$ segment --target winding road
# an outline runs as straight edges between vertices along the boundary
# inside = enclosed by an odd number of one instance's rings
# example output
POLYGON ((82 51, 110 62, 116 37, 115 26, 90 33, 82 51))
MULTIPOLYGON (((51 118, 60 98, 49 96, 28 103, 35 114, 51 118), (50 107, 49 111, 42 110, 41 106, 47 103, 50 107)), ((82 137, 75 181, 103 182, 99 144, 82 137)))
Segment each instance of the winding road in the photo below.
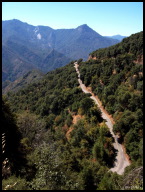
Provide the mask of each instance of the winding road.
POLYGON ((117 136, 114 134, 113 129, 113 124, 114 124, 113 120, 109 115, 106 110, 105 110, 101 104, 101 103, 97 96, 96 96, 90 91, 88 89, 85 85, 86 84, 83 84, 81 79, 80 78, 80 73, 78 68, 79 66, 77 62, 76 63, 75 61, 74 66, 78 75, 78 81, 83 92, 86 93, 90 93, 92 96, 90 98, 95 101, 95 102, 98 106, 100 109, 102 113, 102 115, 103 119, 107 122, 105 122, 108 127, 109 128, 111 133, 113 137, 115 142, 113 143, 114 147, 118 152, 117 153, 116 160, 114 164, 114 167, 110 169, 110 171, 115 172, 116 172, 120 175, 122 175, 124 172, 124 170, 128 165, 129 167, 130 163, 127 158, 122 145, 118 143, 117 136))

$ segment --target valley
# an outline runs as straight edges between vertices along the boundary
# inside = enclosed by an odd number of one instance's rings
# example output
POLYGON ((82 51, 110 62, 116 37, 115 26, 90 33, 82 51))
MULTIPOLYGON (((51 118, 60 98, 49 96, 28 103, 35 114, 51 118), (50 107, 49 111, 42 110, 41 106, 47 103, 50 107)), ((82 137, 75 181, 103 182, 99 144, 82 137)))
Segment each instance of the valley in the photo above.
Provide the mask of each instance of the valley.
POLYGON ((87 59, 89 53, 96 49, 110 46, 120 42, 116 39, 108 38, 102 36, 85 24, 73 29, 53 29, 47 26, 34 26, 16 19, 11 20, 2 21, 2 82, 8 80, 12 82, 21 77, 31 70, 36 69, 46 73, 55 69, 63 66, 69 63, 74 59, 78 59, 80 58, 87 59))
MULTIPOLYGON (((81 58, 77 60, 75 59, 63 66, 45 73, 40 73, 39 70, 28 72, 20 78, 16 80, 11 84, 10 80, 5 82, 4 87, 6 91, 2 99, 2 135, 3 143, 2 164, 2 188, 16 190, 117 190, 135 187, 142 190, 143 184, 142 176, 143 164, 143 32, 139 32, 124 39, 119 43, 109 47, 95 50, 88 55, 88 59, 85 61, 81 58)), ((86 25, 78 29, 80 30, 90 30, 86 25)), ((43 36, 41 32, 41 38, 36 40, 42 40, 43 36)), ((52 56, 56 54, 52 51, 52 56)), ((5 52, 4 57, 7 58, 5 52)), ((47 58, 45 64, 47 63, 47 58)))

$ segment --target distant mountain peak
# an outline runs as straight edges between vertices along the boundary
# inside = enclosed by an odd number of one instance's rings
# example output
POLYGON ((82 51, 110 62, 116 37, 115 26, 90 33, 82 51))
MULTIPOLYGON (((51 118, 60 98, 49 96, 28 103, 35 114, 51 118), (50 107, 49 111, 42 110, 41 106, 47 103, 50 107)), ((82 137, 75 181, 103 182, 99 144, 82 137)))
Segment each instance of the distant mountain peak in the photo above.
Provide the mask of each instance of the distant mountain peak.
POLYGON ((89 32, 93 33, 91 32, 95 33, 94 32, 98 35, 100 35, 86 24, 84 24, 79 26, 76 28, 76 29, 81 32, 86 32, 91 33, 89 32))
POLYGON ((81 24, 83 25, 77 26, 80 27, 90 27, 86 24, 81 24))
POLYGON ((79 26, 76 28, 79 30, 83 30, 92 29, 86 24, 84 24, 79 26))
POLYGON ((22 22, 20 20, 16 19, 12 19, 13 22, 22 22))
POLYGON ((116 39, 120 41, 121 41, 128 36, 123 36, 119 34, 111 36, 103 36, 106 37, 116 39))

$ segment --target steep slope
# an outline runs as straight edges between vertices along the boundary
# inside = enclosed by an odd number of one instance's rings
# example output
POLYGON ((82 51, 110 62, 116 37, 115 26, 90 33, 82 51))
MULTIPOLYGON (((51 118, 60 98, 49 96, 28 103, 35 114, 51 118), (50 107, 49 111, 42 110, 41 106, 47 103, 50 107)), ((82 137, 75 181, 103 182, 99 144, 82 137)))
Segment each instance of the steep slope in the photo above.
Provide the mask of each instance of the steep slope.
POLYGON ((69 63, 70 61, 70 59, 63 54, 54 50, 52 50, 46 57, 42 62, 40 66, 40 69, 43 71, 50 71, 63 66, 69 63))
POLYGON ((123 40, 121 43, 114 45, 108 48, 97 50, 90 53, 91 58, 95 57, 100 59, 101 58, 106 58, 115 57, 122 54, 132 54, 133 58, 135 59, 137 63, 143 64, 143 32, 138 32, 140 33, 133 34, 129 37, 124 39, 123 40), (139 58, 141 59, 140 61, 138 60, 139 58))
POLYGON ((49 34, 54 30, 49 27, 42 27, 37 26, 37 27, 22 22, 16 19, 14 19, 12 20, 3 21, 2 24, 2 40, 3 44, 6 44, 8 40, 10 40, 16 43, 18 43, 24 45, 32 51, 33 51, 40 54, 47 51, 47 52, 51 50, 51 49, 47 43, 46 45, 47 39, 45 38, 49 38, 49 34), (43 35, 43 37, 41 37, 41 32, 43 35), (45 35, 44 37, 44 34, 47 34, 47 36, 45 35), (42 30, 40 29, 42 28, 42 30))
POLYGON ((38 55, 34 52, 32 51, 26 46, 19 43, 16 43, 12 41, 8 40, 6 45, 3 45, 2 48, 2 64, 3 62, 2 69, 3 74, 2 79, 3 81, 8 80, 13 81, 25 74, 27 72, 33 69, 38 69, 43 72, 47 72, 49 71, 63 66, 70 62, 70 59, 65 56, 62 54, 54 50, 48 52, 46 57, 43 56, 43 58, 38 55))
POLYGON ((32 69, 39 69, 44 72, 48 72, 50 69, 48 68, 54 69, 58 67, 60 67, 66 64, 71 60, 62 54, 56 52, 58 51, 54 51, 58 54, 55 54, 53 59, 49 61, 48 59, 46 64, 46 57, 49 57, 53 49, 51 45, 53 41, 53 35, 51 35, 54 30, 49 27, 41 26, 37 27, 30 25, 29 25, 18 20, 14 19, 14 20, 7 21, 3 21, 2 24, 2 42, 3 46, 2 65, 3 76, 2 81, 8 80, 13 81, 32 69), (45 66, 44 68, 42 67, 45 62, 45 66), (56 55, 58 56, 56 59, 56 55), (52 68, 50 67, 52 64, 52 68))
POLYGON ((88 26, 85 24, 80 26, 75 29, 69 29, 63 30, 65 29, 60 29, 56 30, 56 42, 55 46, 56 50, 65 54, 65 55, 70 57, 74 59, 78 59, 80 58, 87 59, 87 56, 92 50, 102 48, 110 46, 119 42, 118 40, 110 39, 104 37, 99 34, 93 30, 88 26))
POLYGON ((119 141, 125 145, 127 153, 129 154, 131 161, 141 163, 143 158, 142 154, 143 128, 143 32, 139 32, 130 36, 131 37, 126 38, 120 43, 111 47, 94 51, 90 55, 90 59, 86 62, 80 64, 80 70, 81 78, 86 85, 87 86, 91 87, 93 92, 99 97, 107 111, 112 114, 115 120, 115 124, 113 128, 116 135, 118 133, 119 141))
POLYGON ((19 90, 20 89, 24 88, 29 85, 29 84, 34 83, 38 81, 42 78, 44 74, 40 71, 35 69, 35 70, 30 71, 21 77, 20 77, 14 81, 13 82, 9 81, 5 81, 2 85, 2 93, 5 94, 10 91, 14 91, 15 92, 19 90))
POLYGON ((81 75, 78 68, 79 68, 79 66, 77 62, 76 63, 75 61, 74 66, 78 75, 78 81, 83 92, 85 93, 89 93, 91 94, 90 98, 95 102, 101 111, 102 113, 102 117, 105 121, 105 123, 108 127, 112 136, 114 139, 114 147, 117 151, 116 162, 114 164, 113 168, 110 169, 111 171, 116 172, 121 175, 123 174, 126 167, 130 165, 130 163, 128 159, 127 158, 122 146, 118 141, 117 135, 114 134, 113 129, 114 120, 113 119, 107 112, 103 107, 100 100, 99 100, 97 96, 95 96, 93 92, 88 90, 88 88, 83 84, 81 79, 80 78, 81 75))
POLYGON ((14 51, 8 47, 4 45, 2 47, 2 81, 8 80, 12 81, 18 78, 22 75, 31 70, 36 68, 36 66, 34 64, 27 61, 22 58, 14 51))
POLYGON ((2 161, 2 179, 5 178, 6 178, 13 174, 19 174, 22 167, 26 165, 26 161, 25 156, 22 150, 20 141, 22 137, 22 136, 17 126, 16 121, 14 114, 12 114, 9 106, 7 102, 3 97, 2 100, 2 111, 1 115, 2 119, 1 124, 2 144, 2 153, 1 157, 2 161))
POLYGON ((3 55, 6 55, 2 59, 3 80, 8 80, 12 81, 23 75, 31 69, 34 68, 39 69, 44 72, 47 72, 54 69, 65 65, 73 59, 81 58, 86 59, 88 54, 95 49, 109 46, 114 44, 118 42, 117 40, 110 39, 103 37, 93 30, 86 25, 82 25, 75 29, 61 29, 55 30, 49 27, 45 26, 33 26, 15 19, 2 22, 2 43, 4 48, 3 51, 3 55), (12 58, 10 52, 14 53, 12 58), (11 69, 11 74, 10 76, 9 69, 11 69))
MULTIPOLYGON (((77 78, 73 63, 73 62, 63 67, 47 73, 39 82, 36 82, 15 93, 9 93, 8 96, 12 111, 16 113, 19 118, 20 129, 27 139, 31 143, 31 158, 29 159, 29 163, 35 159, 37 165, 37 159, 33 156, 39 150, 49 157, 45 162, 49 165, 52 158, 52 165, 46 168, 44 164, 42 154, 38 153, 39 164, 36 168, 37 174, 33 178, 32 182, 41 177, 41 167, 53 174, 57 172, 64 175, 58 180, 62 182, 57 182, 57 185, 50 180, 50 186, 44 186, 48 189, 58 189, 63 188, 68 189, 70 188, 64 180, 66 178, 72 183, 71 189, 94 189, 98 186, 101 176, 96 185, 94 182, 99 175, 103 165, 104 172, 107 172, 114 162, 115 151, 112 144, 112 137, 102 119, 100 111, 93 101, 89 97, 89 95, 83 93, 78 86, 77 78), (78 182, 80 178, 84 183, 85 180, 82 174, 88 166, 90 167, 91 181, 85 184, 81 182, 76 186, 76 182, 78 182), (82 118, 75 124, 73 124, 73 116, 79 114, 82 118), (67 131, 72 130, 69 137, 69 142, 67 139, 67 131), (53 153, 48 156, 48 150, 50 146, 53 153), (100 145, 99 151, 96 154, 96 146, 100 145), (35 122, 38 122, 38 118, 42 120, 35 127, 35 122), (58 150, 56 154, 58 156, 54 156, 54 151, 58 150), (59 166, 55 166, 55 162, 60 164, 59 166), (44 153, 44 148, 47 150, 44 153), (96 169, 93 172, 95 165, 96 169), (74 181, 74 174, 76 175, 74 181), (70 169, 66 168, 70 166, 70 169), (41 160, 42 162, 40 167, 41 160)), ((36 182, 33 188, 37 189, 42 186, 40 181, 40 184, 36 182)), ((50 179, 44 175, 43 179, 47 181, 50 179)))
MULTIPOLYGON (((121 177, 117 174, 109 171, 112 167, 117 153, 113 146, 114 141, 110 132, 101 116, 100 110, 90 97, 92 95, 83 93, 79 87, 78 78, 74 66, 74 61, 63 67, 47 73, 40 81, 31 84, 15 93, 9 93, 7 97, 11 107, 11 111, 17 115, 18 119, 17 123, 23 136, 21 143, 25 144, 24 150, 27 154, 28 166, 22 168, 22 177, 13 176, 4 181, 4 189, 8 183, 13 181, 13 185, 18 180, 20 184, 15 184, 14 189, 21 190, 24 184, 26 189, 33 190, 91 190, 118 190, 127 185, 129 181, 124 183, 125 175, 130 178, 129 172, 138 167, 142 167, 143 161, 143 106, 143 81, 142 64, 136 60, 142 56, 142 49, 143 45, 142 32, 133 35, 125 39, 118 45, 95 51, 91 54, 91 59, 85 62, 78 60, 80 73, 79 77, 83 82, 93 93, 99 97, 104 107, 113 117, 115 121, 113 132, 118 135, 118 142, 124 145, 127 153, 131 161, 131 165, 126 168, 124 173, 121 177), (79 115, 80 119, 74 124, 74 117, 79 115), (67 132, 70 133, 68 138, 67 132)), ((137 188, 143 184, 137 182, 137 188)), ((129 182, 129 188, 133 187, 129 182)), ((138 175, 135 179, 139 179, 138 175)))

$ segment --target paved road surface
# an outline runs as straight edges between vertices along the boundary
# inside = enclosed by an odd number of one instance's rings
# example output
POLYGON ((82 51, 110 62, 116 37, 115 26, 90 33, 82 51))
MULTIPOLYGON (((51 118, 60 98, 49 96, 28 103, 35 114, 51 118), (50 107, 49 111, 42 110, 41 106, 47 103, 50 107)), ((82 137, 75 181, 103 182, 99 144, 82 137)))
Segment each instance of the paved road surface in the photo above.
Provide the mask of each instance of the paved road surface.
POLYGON ((129 167, 130 163, 126 157, 124 152, 123 149, 122 145, 118 143, 117 138, 118 137, 114 134, 113 129, 113 124, 109 116, 105 110, 100 103, 98 98, 94 96, 94 94, 92 92, 88 91, 88 90, 84 83, 83 85, 81 78, 80 80, 80 73, 78 69, 79 66, 76 61, 74 64, 74 66, 78 75, 78 81, 83 92, 86 93, 91 93, 92 96, 90 98, 94 100, 97 105, 98 105, 102 113, 102 116, 105 121, 106 119, 106 122, 105 122, 108 127, 109 128, 112 135, 115 141, 113 144, 114 146, 114 148, 118 150, 115 163, 113 168, 109 169, 113 172, 116 172, 121 175, 124 173, 124 170, 128 165, 129 167))

